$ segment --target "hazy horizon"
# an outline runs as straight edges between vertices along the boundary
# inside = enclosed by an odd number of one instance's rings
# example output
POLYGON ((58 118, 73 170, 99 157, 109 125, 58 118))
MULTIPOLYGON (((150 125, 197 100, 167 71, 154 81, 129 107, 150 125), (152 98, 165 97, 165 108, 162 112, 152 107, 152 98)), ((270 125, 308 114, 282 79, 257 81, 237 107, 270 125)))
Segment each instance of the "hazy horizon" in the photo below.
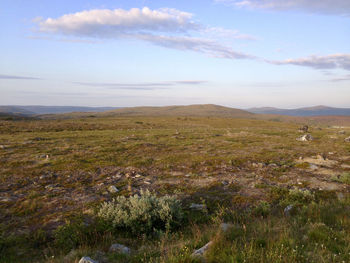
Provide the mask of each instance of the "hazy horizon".
POLYGON ((289 109, 322 105, 344 108, 350 107, 350 44, 350 3, 346 0, 295 1, 269 0, 261 1, 253 0, 149 1, 145 0, 117 1, 106 0, 50 1, 36 0, 28 2, 15 0, 1 3, 0 21, 3 25, 0 32, 0 81, 0 105, 30 105, 98 107, 118 107, 214 104, 243 109, 255 107, 272 107, 289 109))

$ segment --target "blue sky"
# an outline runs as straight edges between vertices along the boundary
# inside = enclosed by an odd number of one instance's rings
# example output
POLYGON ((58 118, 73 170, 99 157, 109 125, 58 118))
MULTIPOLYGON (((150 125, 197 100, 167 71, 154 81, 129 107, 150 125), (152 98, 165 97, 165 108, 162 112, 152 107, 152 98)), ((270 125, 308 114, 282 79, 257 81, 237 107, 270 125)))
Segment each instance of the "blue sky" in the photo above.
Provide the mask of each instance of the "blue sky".
POLYGON ((133 0, 58 1, 30 0, 0 1, 0 105, 63 105, 98 106, 181 105, 211 103, 241 108, 260 106, 271 106, 288 108, 317 105, 326 105, 350 108, 350 0, 244 0, 141 1, 133 0))

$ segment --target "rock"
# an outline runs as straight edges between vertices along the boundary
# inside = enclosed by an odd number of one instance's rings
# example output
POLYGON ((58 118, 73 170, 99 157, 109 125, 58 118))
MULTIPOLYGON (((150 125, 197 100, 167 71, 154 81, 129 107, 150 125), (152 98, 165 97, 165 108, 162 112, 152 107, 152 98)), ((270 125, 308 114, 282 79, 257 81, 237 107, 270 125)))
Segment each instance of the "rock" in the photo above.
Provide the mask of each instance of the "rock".
POLYGON ((121 244, 115 243, 114 245, 113 243, 109 249, 109 252, 114 252, 122 254, 127 254, 128 256, 131 252, 130 248, 127 247, 121 244))
POLYGON ((209 248, 212 244, 212 241, 209 242, 205 245, 199 249, 194 251, 191 256, 194 257, 203 257, 205 253, 209 248))
POLYGON ((220 225, 220 229, 224 232, 226 232, 231 228, 233 227, 233 224, 229 223, 221 223, 220 225))
POLYGON ((115 193, 119 192, 118 188, 112 185, 108 187, 108 191, 111 193, 115 193))
POLYGON ((223 186, 225 186, 229 185, 229 181, 225 180, 221 182, 223 186))
POLYGON ((204 204, 198 204, 192 203, 189 208, 191 209, 198 210, 204 210, 206 209, 206 205, 204 204))
POLYGON ((171 175, 174 176, 182 176, 185 174, 183 172, 175 171, 171 172, 171 175))
POLYGON ((308 132, 309 128, 307 125, 303 125, 305 126, 299 128, 299 132, 304 132, 304 133, 308 132))
POLYGON ((350 142, 350 137, 348 137, 343 140, 346 142, 350 142))
POLYGON ((313 139, 313 138, 310 134, 306 134, 296 139, 298 141, 312 141, 313 139))
POLYGON ((342 130, 337 133, 339 134, 345 134, 347 133, 343 130, 342 130))
POLYGON ((309 169, 314 170, 312 171, 319 169, 319 167, 317 165, 313 164, 309 164, 309 169))
POLYGON ((265 164, 263 163, 252 163, 252 165, 254 168, 258 168, 261 169, 265 167, 265 164))
POLYGON ((99 262, 92 259, 89 257, 82 257, 79 262, 80 263, 97 263, 99 262))
POLYGON ((286 216, 290 216, 290 214, 294 207, 293 205, 289 205, 284 209, 284 213, 286 216))

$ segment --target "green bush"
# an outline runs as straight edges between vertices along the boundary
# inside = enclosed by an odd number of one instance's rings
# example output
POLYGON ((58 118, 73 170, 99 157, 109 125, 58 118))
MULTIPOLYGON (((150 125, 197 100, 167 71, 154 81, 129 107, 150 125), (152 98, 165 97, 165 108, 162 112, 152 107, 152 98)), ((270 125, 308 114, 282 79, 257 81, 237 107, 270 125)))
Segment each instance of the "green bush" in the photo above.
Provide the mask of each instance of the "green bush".
POLYGON ((297 188, 289 190, 288 194, 280 203, 280 205, 285 207, 289 205, 300 206, 306 205, 311 203, 311 202, 315 200, 315 197, 313 193, 306 189, 300 189, 297 188))
POLYGON ((257 216, 260 216, 265 217, 270 213, 271 209, 271 207, 269 203, 265 201, 262 201, 256 205, 253 210, 253 214, 257 216))
POLYGON ((127 198, 123 196, 119 196, 110 202, 104 202, 98 212, 98 216, 103 220, 111 224, 115 228, 125 229, 131 231, 133 234, 142 233, 148 234, 159 231, 169 230, 177 225, 183 219, 183 214, 180 202, 174 197, 169 196, 159 197, 148 191, 141 191, 141 195, 135 195, 127 198))

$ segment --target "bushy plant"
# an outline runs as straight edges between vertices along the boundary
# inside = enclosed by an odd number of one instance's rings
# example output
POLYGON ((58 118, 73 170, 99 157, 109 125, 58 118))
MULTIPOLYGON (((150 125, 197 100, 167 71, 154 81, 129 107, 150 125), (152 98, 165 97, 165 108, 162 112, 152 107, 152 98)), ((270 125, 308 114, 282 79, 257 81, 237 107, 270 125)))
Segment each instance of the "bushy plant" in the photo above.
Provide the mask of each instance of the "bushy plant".
POLYGON ((269 214, 271 210, 271 206, 268 202, 264 201, 262 201, 256 205, 253 210, 253 214, 257 216, 260 216, 265 217, 269 214))
POLYGON ((145 191, 141 191, 140 195, 131 196, 127 198, 123 196, 119 196, 110 202, 104 202, 101 206, 98 212, 98 216, 103 220, 111 224, 115 228, 127 229, 134 234, 139 233, 144 233, 149 234, 153 232, 168 230, 175 226, 182 220, 183 214, 180 202, 175 197, 169 196, 158 197, 147 190, 145 191))
POLYGON ((285 199, 281 201, 281 205, 284 206, 293 205, 298 206, 302 206, 310 203, 315 200, 315 197, 313 193, 306 189, 300 189, 296 188, 294 189, 290 189, 285 199))

